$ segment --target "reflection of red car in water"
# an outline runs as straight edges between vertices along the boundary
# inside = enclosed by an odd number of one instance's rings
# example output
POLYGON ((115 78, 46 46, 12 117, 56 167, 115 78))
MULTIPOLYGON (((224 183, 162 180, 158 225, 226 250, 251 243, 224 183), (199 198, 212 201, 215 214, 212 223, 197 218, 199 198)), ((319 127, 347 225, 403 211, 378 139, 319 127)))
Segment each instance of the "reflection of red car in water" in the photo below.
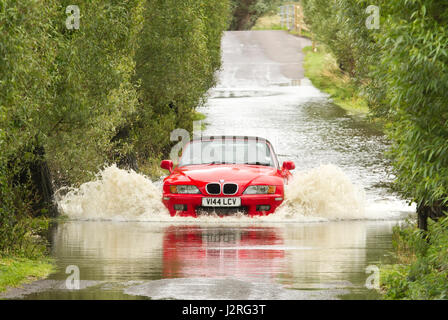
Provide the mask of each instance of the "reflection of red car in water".
POLYGON ((238 136, 224 136, 222 137, 204 137, 191 141, 184 149, 181 158, 177 167, 173 169, 173 162, 169 160, 162 161, 161 167, 170 171, 170 175, 164 179, 163 194, 163 202, 172 216, 176 215, 197 217, 197 214, 214 212, 220 215, 238 212, 242 212, 251 216, 258 215, 264 215, 272 213, 284 201, 284 185, 291 176, 290 170, 295 168, 294 163, 286 160, 280 168, 276 155, 270 142, 262 138, 238 136))
POLYGON ((253 227, 237 229, 229 228, 203 228, 196 226, 170 226, 165 231, 163 242, 163 278, 186 277, 201 277, 206 276, 211 277, 244 276, 266 276, 271 277, 284 272, 284 261, 285 251, 279 246, 283 246, 283 239, 276 228, 267 228, 253 227))

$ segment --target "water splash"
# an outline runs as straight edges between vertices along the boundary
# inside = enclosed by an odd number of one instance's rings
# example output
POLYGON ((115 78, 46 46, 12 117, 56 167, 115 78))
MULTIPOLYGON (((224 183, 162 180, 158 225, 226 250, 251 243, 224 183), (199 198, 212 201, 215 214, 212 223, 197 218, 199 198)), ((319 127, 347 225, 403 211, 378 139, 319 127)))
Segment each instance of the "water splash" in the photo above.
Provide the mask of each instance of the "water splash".
POLYGON ((276 214, 287 216, 292 216, 297 215, 319 217, 330 220, 338 220, 361 219, 365 218, 365 193, 362 187, 352 183, 349 178, 339 167, 330 164, 325 165, 306 171, 295 172, 293 180, 286 186, 285 198, 286 200, 276 214))
POLYGON ((160 189, 148 178, 131 170, 125 170, 119 169, 116 165, 112 165, 98 173, 95 180, 82 184, 78 189, 70 188, 66 194, 67 189, 61 189, 56 192, 55 199, 59 209, 62 213, 73 219, 99 220, 145 221, 156 216, 166 216, 169 214, 161 202, 162 193, 160 189))
POLYGON ((274 222, 313 222, 333 220, 370 219, 365 212, 366 205, 364 189, 352 183, 346 174, 339 168, 333 165, 325 165, 309 170, 296 172, 292 180, 287 187, 285 196, 286 200, 276 212, 268 216, 250 218, 241 214, 229 217, 222 218, 215 216, 202 216, 198 218, 171 217, 161 201, 161 188, 154 183, 148 178, 131 170, 122 170, 113 165, 99 172, 95 180, 82 184, 79 188, 61 189, 56 194, 56 200, 59 210, 70 218, 80 220, 152 221, 221 223, 235 222, 241 223, 274 222))

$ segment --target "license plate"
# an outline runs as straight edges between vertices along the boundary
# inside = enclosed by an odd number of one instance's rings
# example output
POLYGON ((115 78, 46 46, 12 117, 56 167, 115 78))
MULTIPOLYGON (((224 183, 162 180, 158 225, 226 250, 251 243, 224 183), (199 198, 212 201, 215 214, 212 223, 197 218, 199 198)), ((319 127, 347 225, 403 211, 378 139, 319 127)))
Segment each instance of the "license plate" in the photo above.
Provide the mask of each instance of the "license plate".
POLYGON ((228 197, 216 197, 212 198, 202 198, 202 206, 207 207, 237 207, 241 206, 241 198, 235 197, 230 198, 228 197))
POLYGON ((202 240, 207 243, 236 243, 236 242, 241 240, 241 233, 237 231, 233 232, 229 232, 209 230, 204 230, 202 233, 202 240))

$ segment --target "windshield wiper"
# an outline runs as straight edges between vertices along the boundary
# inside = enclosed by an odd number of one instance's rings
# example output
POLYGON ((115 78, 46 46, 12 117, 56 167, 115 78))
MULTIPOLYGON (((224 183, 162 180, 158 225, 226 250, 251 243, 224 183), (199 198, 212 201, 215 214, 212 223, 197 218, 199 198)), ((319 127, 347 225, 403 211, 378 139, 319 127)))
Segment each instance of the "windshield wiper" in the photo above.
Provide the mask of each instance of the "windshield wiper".
MULTIPOLYGON (((213 162, 204 163, 200 163, 200 165, 207 165, 224 164, 238 164, 238 163, 231 162, 217 161, 211 161, 213 162)), ((271 164, 270 163, 262 162, 247 162, 245 163, 239 163, 239 164, 256 165, 267 166, 271 166, 271 164)))
POLYGON ((245 164, 252 165, 256 165, 267 166, 271 166, 271 164, 270 163, 260 162, 248 162, 245 164))
POLYGON ((203 163, 208 165, 219 164, 231 164, 233 163, 218 161, 214 161, 207 163, 203 163))

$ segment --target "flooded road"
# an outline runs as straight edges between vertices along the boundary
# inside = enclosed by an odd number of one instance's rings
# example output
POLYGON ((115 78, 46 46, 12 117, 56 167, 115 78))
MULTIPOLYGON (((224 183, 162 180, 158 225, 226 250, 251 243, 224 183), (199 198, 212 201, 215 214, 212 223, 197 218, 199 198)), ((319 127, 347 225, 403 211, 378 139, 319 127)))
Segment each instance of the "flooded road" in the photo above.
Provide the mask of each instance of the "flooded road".
POLYGON ((58 259, 57 264, 60 270, 49 279, 28 287, 26 299, 69 299, 76 298, 101 299, 118 298, 122 299, 150 297, 154 299, 308 299, 375 298, 375 292, 364 287, 368 275, 365 271, 366 266, 388 260, 385 254, 391 245, 390 232, 394 222, 365 221, 283 224, 231 224, 223 222, 203 224, 178 224, 139 222, 76 221, 60 224, 54 231, 54 244, 52 254, 58 259), (68 265, 77 265, 80 271, 80 290, 66 290, 65 283, 68 276, 65 272, 68 265))
POLYGON ((380 130, 358 115, 351 115, 333 104, 303 76, 301 48, 310 44, 308 40, 292 36, 282 31, 258 31, 253 32, 227 32, 223 40, 223 67, 217 87, 211 91, 207 105, 199 109, 207 116, 204 135, 252 135, 261 136, 271 141, 281 161, 292 160, 296 163, 295 180, 289 187, 290 202, 272 216, 253 219, 243 217, 171 218, 160 205, 160 186, 135 173, 127 173, 112 167, 106 170, 100 180, 87 184, 60 202, 70 221, 59 223, 52 232, 52 255, 57 261, 58 271, 49 278, 7 293, 6 298, 43 299, 313 299, 378 299, 376 291, 365 288, 367 278, 366 267, 389 261, 392 227, 414 211, 385 188, 391 178, 388 174, 388 164, 383 155, 388 145, 380 130), (79 270, 80 289, 67 290, 67 266, 73 266, 79 270))

